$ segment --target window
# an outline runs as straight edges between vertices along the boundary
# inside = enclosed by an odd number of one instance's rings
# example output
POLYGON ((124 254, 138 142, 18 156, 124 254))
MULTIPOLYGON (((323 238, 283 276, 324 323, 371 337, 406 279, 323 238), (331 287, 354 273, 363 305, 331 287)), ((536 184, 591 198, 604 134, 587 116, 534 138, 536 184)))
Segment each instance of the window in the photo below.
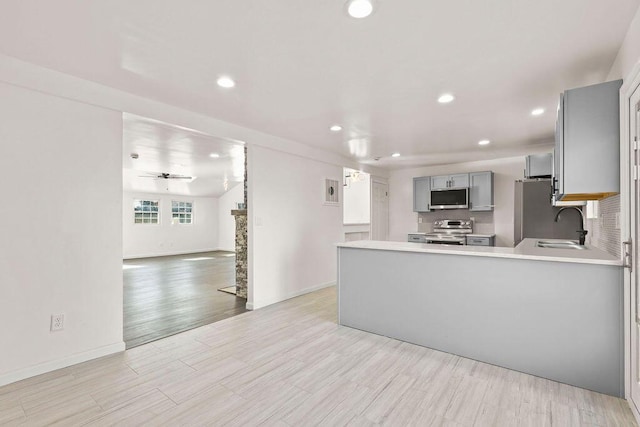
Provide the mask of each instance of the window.
POLYGON ((172 201, 172 224, 192 224, 193 216, 193 206, 192 202, 172 201))
POLYGON ((159 202, 150 200, 134 200, 134 224, 159 224, 159 202))

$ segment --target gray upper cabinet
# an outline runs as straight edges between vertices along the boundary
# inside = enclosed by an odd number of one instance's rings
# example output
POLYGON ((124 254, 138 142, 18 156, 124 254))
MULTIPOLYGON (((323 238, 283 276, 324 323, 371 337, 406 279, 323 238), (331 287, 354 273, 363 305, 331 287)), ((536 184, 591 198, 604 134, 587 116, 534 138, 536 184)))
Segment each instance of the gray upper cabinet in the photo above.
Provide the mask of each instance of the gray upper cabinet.
POLYGON ((554 162, 553 179, 554 191, 558 200, 566 201, 587 200, 597 200, 619 193, 620 176, 619 153, 619 91, 623 80, 618 80, 565 91, 560 98, 556 128, 556 143, 554 151, 554 162))
POLYGON ((469 211, 493 211, 494 205, 493 182, 493 172, 489 171, 484 172, 474 172, 469 174, 470 187, 469 194, 469 211))
POLYGON ((469 174, 453 174, 453 175, 431 176, 431 189, 456 188, 460 188, 469 187, 469 174))
POLYGON ((525 160, 525 172, 524 177, 528 179, 535 178, 548 178, 552 176, 552 169, 553 157, 552 153, 546 153, 542 154, 528 155, 525 160))
POLYGON ((431 177, 419 177, 417 178, 413 178, 413 212, 430 212, 430 203, 431 177))

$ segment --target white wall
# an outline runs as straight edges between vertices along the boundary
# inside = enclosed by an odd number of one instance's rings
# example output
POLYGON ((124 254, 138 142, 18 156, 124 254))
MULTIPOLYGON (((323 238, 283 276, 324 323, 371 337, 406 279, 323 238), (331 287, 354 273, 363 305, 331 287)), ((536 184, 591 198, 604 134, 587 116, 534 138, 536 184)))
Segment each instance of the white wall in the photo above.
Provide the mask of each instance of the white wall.
MULTIPOLYGON (((430 176, 454 173, 464 173, 478 171, 494 171, 494 202, 495 206, 493 214, 494 228, 497 246, 512 246, 514 237, 514 182, 518 179, 523 179, 525 164, 525 157, 514 157, 502 159, 407 169, 392 171, 389 180, 389 217, 390 229, 389 240, 406 241, 408 233, 418 231, 418 214, 413 211, 413 177, 430 176)), ((468 212, 469 217, 474 216, 474 212, 468 212)), ((443 218, 448 214, 443 213, 443 218)))
POLYGON ((120 113, 0 82, 0 168, 4 177, 3 202, 0 206, 0 235, 3 243, 0 248, 0 323, 5 326, 0 329, 0 385, 88 359, 123 350, 122 331, 122 240, 121 236, 122 124, 120 113), (65 330, 50 333, 50 314, 65 314, 65 330))
POLYGON ((218 239, 218 198, 193 197, 165 194, 123 192, 122 216, 123 226, 123 255, 125 259, 182 254, 217 250, 219 246, 218 239), (133 217, 133 199, 154 200, 159 200, 160 224, 134 224, 133 217), (193 224, 172 224, 172 216, 171 209, 173 200, 191 202, 193 203, 193 224))
POLYGON ((218 199, 218 241, 218 247, 220 250, 235 251, 235 220, 230 211, 236 209, 236 203, 243 203, 244 199, 244 187, 243 183, 239 183, 229 190, 218 199))
MULTIPOLYGON (((20 216, 34 221, 27 224, 2 221, 0 232, 6 244, 0 251, 0 319, 8 326, 0 332, 0 384, 16 380, 123 349, 122 334, 122 135, 121 112, 127 112, 193 129, 223 138, 246 141, 250 146, 264 146, 296 154, 295 159, 313 159, 355 168, 360 167, 354 160, 152 100, 38 66, 0 54, 0 112, 4 113, 0 130, 0 164, 11 180, 6 190, 7 198, 31 204, 42 201, 37 210, 20 216), (61 311, 68 315, 66 332, 49 334, 49 315, 61 311), (49 216, 42 214, 41 205, 49 207, 49 216), (79 200, 83 202, 79 207, 71 203, 79 200), (99 225, 95 220, 98 205, 99 225), (61 221, 62 215, 72 221, 61 221)), ((321 260, 329 259, 329 269, 318 276, 319 281, 335 280, 335 248, 328 249, 323 237, 316 243, 312 238, 305 241, 310 250, 298 253, 296 261, 305 265, 313 263, 316 246, 321 248, 321 260)), ((272 274, 266 281, 265 295, 285 297, 292 282, 288 280, 283 292, 273 291, 272 274)), ((265 259, 279 261, 272 269, 288 270, 290 259, 279 254, 271 258, 268 253, 265 259)), ((254 196, 264 201, 274 192, 271 186, 260 186, 254 196)), ((280 163, 278 174, 289 179, 288 169, 303 173, 298 166, 280 163)), ((4 204, 0 212, 3 219, 15 217, 12 206, 4 204)), ((386 177, 386 171, 363 165, 365 171, 386 177)), ((262 241, 258 255, 263 256, 268 243, 262 241)), ((295 288, 312 289, 299 284, 295 288)))
MULTIPOLYGON (((323 206, 324 178, 334 179, 341 183, 342 167, 305 158, 257 146, 249 146, 248 154, 249 228, 249 263, 252 267, 249 272, 249 307, 257 308, 317 289, 335 283, 336 276, 337 250, 334 244, 342 240, 342 206, 323 206)), ((338 185, 342 201, 342 186, 338 185)))
POLYGON ((343 187, 343 220, 344 224, 369 224, 371 215, 371 192, 370 175, 362 172, 360 180, 355 181, 350 178, 346 178, 347 185, 343 187))
POLYGON ((620 48, 615 61, 611 69, 607 78, 608 81, 627 77, 636 63, 640 60, 640 7, 636 13, 629 28, 624 41, 620 48))

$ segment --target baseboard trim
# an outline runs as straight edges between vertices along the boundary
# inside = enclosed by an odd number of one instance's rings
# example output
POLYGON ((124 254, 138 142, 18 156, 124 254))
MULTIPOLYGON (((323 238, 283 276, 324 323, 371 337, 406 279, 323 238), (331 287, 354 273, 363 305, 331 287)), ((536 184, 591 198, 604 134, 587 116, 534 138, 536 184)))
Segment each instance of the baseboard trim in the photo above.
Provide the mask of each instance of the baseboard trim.
POLYGON ((633 401, 629 396, 627 399, 628 406, 629 404, 630 409, 636 420, 636 422, 640 424, 640 414, 633 401))
POLYGON ((202 249, 187 251, 173 251, 169 252, 157 253, 149 254, 151 253, 143 254, 139 254, 123 256, 123 260, 127 260, 143 258, 147 258, 169 256, 182 255, 203 253, 215 251, 226 251, 228 250, 217 248, 211 248, 207 249, 202 249))
POLYGON ((258 309, 280 302, 293 298, 316 291, 322 289, 336 285, 336 281, 331 281, 297 291, 285 294, 271 298, 246 304, 246 308, 249 310, 253 310, 258 309))
POLYGON ((8 373, 0 376, 0 386, 2 386, 59 369, 101 357, 120 352, 125 351, 125 342, 119 342, 80 353, 36 365, 13 372, 8 373))

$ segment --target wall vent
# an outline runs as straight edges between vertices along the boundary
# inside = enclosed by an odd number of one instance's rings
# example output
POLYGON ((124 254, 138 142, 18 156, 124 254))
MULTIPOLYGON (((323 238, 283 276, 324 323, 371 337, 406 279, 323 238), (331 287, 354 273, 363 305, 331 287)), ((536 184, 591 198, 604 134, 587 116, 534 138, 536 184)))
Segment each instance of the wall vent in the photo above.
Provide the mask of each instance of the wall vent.
POLYGON ((324 186, 324 204, 326 205, 339 206, 339 181, 331 179, 325 179, 324 186))

